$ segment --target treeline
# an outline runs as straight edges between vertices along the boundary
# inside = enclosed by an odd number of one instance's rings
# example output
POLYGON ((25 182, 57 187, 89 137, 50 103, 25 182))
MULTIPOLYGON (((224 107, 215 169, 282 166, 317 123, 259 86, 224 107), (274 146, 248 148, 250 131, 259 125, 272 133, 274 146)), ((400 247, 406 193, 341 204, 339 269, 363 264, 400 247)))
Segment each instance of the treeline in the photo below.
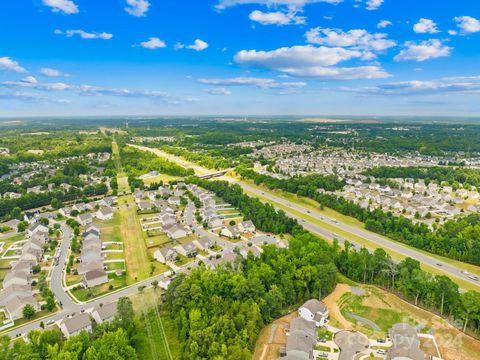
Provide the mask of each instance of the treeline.
POLYGON ((28 341, 16 341, 11 344, 9 336, 0 337, 0 359, 11 360, 21 360, 25 359, 34 360, 48 359, 55 360, 67 359, 76 360, 94 360, 115 359, 136 360, 137 356, 135 347, 138 342, 137 332, 131 300, 127 298, 120 298, 117 305, 117 314, 112 322, 105 322, 101 324, 95 324, 91 335, 85 331, 65 339, 59 329, 38 331, 40 330, 31 331, 28 335, 28 341))
POLYGON ((363 247, 360 251, 352 251, 347 242, 344 250, 338 252, 338 245, 334 243, 335 255, 335 262, 340 272, 351 279, 359 282, 378 285, 399 294, 416 305, 420 305, 439 313, 439 314, 462 322, 461 330, 473 329, 476 333, 480 326, 480 293, 475 291, 460 292, 458 286, 449 277, 441 275, 434 276, 427 272, 421 270, 419 262, 410 258, 405 259, 396 265, 382 248, 378 248, 372 253, 363 247))
POLYGON ((232 157, 225 157, 225 155, 219 155, 217 150, 214 154, 209 154, 196 151, 197 152, 190 151, 184 148, 174 147, 165 145, 160 147, 160 149, 166 152, 183 158, 188 161, 193 162, 203 167, 210 169, 215 169, 217 170, 229 168, 235 165, 235 161, 238 160, 238 156, 232 157))
POLYGON ((136 177, 147 173, 151 171, 157 171, 162 174, 166 174, 174 176, 186 176, 193 175, 194 171, 191 169, 186 169, 173 162, 163 159, 149 152, 138 150, 129 146, 121 146, 120 151, 121 161, 124 169, 127 175, 136 177))
POLYGON ((234 171, 241 176, 253 180, 258 185, 263 184, 270 189, 279 189, 304 196, 313 197, 319 188, 329 191, 335 191, 341 189, 345 186, 345 182, 333 175, 324 176, 315 174, 304 176, 297 176, 286 179, 278 179, 268 175, 259 174, 252 169, 242 166, 238 166, 234 171))
POLYGON ((225 181, 211 181, 200 179, 196 177, 189 177, 186 182, 192 183, 213 192, 219 197, 233 206, 239 209, 246 219, 252 220, 257 228, 262 231, 276 233, 292 233, 298 225, 297 221, 289 217, 282 211, 277 211, 269 204, 262 203, 259 199, 250 197, 244 194, 240 186, 236 185, 230 185, 225 181))
POLYGON ((389 167, 383 166, 369 169, 364 172, 364 175, 371 176, 378 178, 402 178, 423 179, 427 184, 433 181, 440 183, 445 182, 458 188, 459 184, 466 184, 471 186, 480 187, 480 171, 476 169, 472 169, 459 167, 441 167, 437 166, 433 167, 389 167))
POLYGON ((17 199, 7 199, 9 198, 0 199, 0 218, 6 218, 11 214, 13 209, 18 208, 25 210, 43 207, 49 205, 55 199, 59 202, 63 202, 75 200, 83 197, 87 197, 103 195, 108 193, 108 186, 102 183, 91 186, 87 186, 82 189, 76 188, 72 188, 67 192, 56 191, 47 193, 28 193, 17 199))
MULTIPOLYGON (((390 212, 386 212, 381 209, 366 209, 355 203, 342 197, 317 191, 308 186, 309 191, 304 191, 300 186, 296 192, 285 187, 278 188, 302 196, 306 196, 316 201, 321 205, 336 210, 342 214, 356 218, 365 224, 366 229, 391 238, 406 244, 432 253, 473 264, 480 265, 480 214, 472 214, 464 218, 448 221, 441 227, 435 231, 430 230, 425 223, 414 223, 409 219, 402 216, 397 216, 390 212)), ((267 184, 274 184, 277 179, 263 175, 256 176, 254 171, 248 170, 240 173, 244 178, 254 179, 266 178, 267 184)), ((255 182, 260 185, 264 182, 255 182)))
POLYGON ((354 217, 365 224, 366 229, 388 237, 419 249, 450 258, 474 264, 480 266, 480 214, 472 214, 460 219, 447 221, 443 226, 432 232, 425 223, 414 223, 409 219, 402 216, 397 216, 390 212, 386 212, 380 209, 369 210, 361 207, 353 202, 334 195, 317 193, 314 199, 323 206, 331 208, 345 215, 354 217))
POLYGON ((251 359, 255 343, 259 333, 263 326, 285 313, 285 309, 298 305, 311 298, 318 298, 319 294, 329 294, 336 284, 336 269, 331 256, 331 250, 325 242, 305 233, 292 240, 288 249, 281 249, 268 245, 259 259, 249 255, 245 260, 239 255, 233 265, 227 265, 216 270, 208 270, 204 267, 194 270, 190 275, 181 275, 174 279, 167 290, 166 298, 167 308, 176 321, 179 339, 182 345, 182 359, 216 359, 247 360, 251 359))

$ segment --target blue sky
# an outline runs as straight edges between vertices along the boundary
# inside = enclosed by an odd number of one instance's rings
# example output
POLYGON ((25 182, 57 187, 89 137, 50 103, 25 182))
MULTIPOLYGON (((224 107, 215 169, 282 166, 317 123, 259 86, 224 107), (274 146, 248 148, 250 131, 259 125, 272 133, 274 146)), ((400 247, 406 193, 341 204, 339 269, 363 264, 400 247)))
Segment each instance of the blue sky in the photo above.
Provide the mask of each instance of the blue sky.
POLYGON ((99 0, 19 0, 2 2, 0 17, 0 116, 61 115, 198 115, 232 114, 285 115, 289 114, 336 115, 480 115, 480 7, 471 0, 444 1, 432 0, 99 0))

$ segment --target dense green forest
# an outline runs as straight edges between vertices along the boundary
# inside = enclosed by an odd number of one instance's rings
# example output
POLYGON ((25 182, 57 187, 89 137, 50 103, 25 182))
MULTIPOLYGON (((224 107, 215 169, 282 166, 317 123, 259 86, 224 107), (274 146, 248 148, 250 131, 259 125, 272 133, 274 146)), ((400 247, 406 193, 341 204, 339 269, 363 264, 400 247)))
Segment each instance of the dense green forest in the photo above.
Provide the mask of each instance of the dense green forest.
MULTIPOLYGON (((305 181, 307 177, 303 178, 293 178, 281 181, 279 188, 299 195, 311 198, 323 206, 333 209, 345 215, 353 217, 363 222, 367 229, 423 250, 436 254, 478 265, 480 265, 480 214, 473 214, 459 220, 450 220, 436 231, 430 230, 427 225, 420 223, 414 224, 411 220, 401 216, 397 216, 390 212, 386 212, 381 209, 365 209, 351 201, 338 196, 319 192, 315 186, 295 186, 300 182, 305 181)), ((279 180, 269 176, 260 175, 250 170, 240 170, 239 174, 245 178, 252 179, 258 184, 262 183, 271 188, 276 188, 275 184, 279 184, 279 180)))
POLYGON ((186 169, 173 162, 163 159, 149 152, 138 150, 132 147, 126 146, 120 146, 120 154, 123 167, 127 175, 136 177, 155 170, 162 174, 166 174, 176 176, 186 176, 191 175, 194 173, 192 169, 186 169))
POLYGON ((280 189, 291 193, 314 194, 319 189, 323 189, 327 191, 334 191, 342 189, 345 185, 345 181, 338 179, 335 175, 324 176, 315 174, 304 176, 297 176, 286 179, 278 179, 268 175, 263 175, 256 172, 252 169, 242 166, 238 166, 235 170, 236 173, 245 178, 251 179, 258 185, 263 184, 270 189, 280 189))
POLYGON ((480 170, 458 167, 388 167, 384 166, 369 169, 364 172, 364 175, 373 176, 380 179, 399 178, 423 179, 427 184, 432 181, 439 183, 445 182, 457 188, 462 184, 480 188, 480 170))

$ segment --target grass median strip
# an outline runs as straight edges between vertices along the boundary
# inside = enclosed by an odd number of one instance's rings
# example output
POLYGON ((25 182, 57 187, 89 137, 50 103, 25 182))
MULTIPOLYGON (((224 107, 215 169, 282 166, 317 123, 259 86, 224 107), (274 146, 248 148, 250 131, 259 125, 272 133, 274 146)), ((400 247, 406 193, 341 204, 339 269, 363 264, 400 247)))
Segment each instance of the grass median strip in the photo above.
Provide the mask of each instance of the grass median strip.
MULTIPOLYGON (((256 197, 264 202, 268 202, 277 208, 281 209, 295 216, 303 219, 308 222, 319 226, 327 230, 337 234, 341 237, 367 248, 374 249, 380 247, 375 243, 373 242, 338 228, 332 225, 305 214, 301 212, 279 203, 266 198, 244 189, 245 193, 248 195, 256 197)), ((452 280, 456 282, 463 290, 479 290, 480 286, 472 284, 469 282, 458 277, 452 277, 452 280)), ((422 268, 434 275, 443 275, 452 276, 445 273, 438 268, 429 265, 421 264, 422 268)), ((384 249, 392 258, 395 261, 400 261, 407 257, 388 249, 384 249)), ((318 235, 323 238, 321 234, 318 235)))

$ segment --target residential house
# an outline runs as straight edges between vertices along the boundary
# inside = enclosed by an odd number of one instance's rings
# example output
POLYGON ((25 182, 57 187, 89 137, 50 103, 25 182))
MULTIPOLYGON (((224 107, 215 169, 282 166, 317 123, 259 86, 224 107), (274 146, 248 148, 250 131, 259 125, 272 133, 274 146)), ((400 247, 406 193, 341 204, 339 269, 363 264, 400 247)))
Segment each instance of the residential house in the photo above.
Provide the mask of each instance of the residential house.
POLYGON ((85 287, 92 287, 103 284, 108 282, 108 274, 102 269, 95 269, 87 272, 83 274, 83 283, 85 287))
POLYGON ((92 332, 92 325, 89 314, 85 313, 80 314, 70 318, 64 319, 60 324, 60 329, 64 335, 67 339, 68 337, 76 335, 83 331, 92 332))
POLYGON ((256 231, 256 227, 255 226, 251 220, 247 220, 249 221, 244 221, 238 224, 238 227, 241 232, 246 233, 253 233, 256 231))
POLYGON ((386 358, 388 360, 406 359, 417 360, 425 360, 425 353, 420 348, 420 343, 416 329, 410 325, 405 323, 400 323, 394 325, 389 331, 389 336, 392 342, 392 346, 388 351, 386 358))
POLYGON ((0 306, 3 306, 11 300, 16 297, 27 297, 32 295, 32 289, 30 285, 19 285, 13 284, 9 286, 0 290, 0 306))
POLYGON ((159 249, 155 250, 154 254, 154 258, 158 261, 162 263, 168 263, 175 262, 177 258, 177 252, 175 249, 168 246, 164 246, 159 249))
POLYGON ((316 326, 323 326, 323 325, 328 317, 328 309, 324 303, 316 299, 310 299, 303 304, 299 309, 299 316, 303 318, 308 321, 312 321, 315 322, 316 326))
POLYGON ((149 201, 142 200, 138 202, 138 207, 141 211, 150 210, 153 208, 153 204, 149 201))
POLYGON ((92 215, 89 213, 82 213, 77 216, 77 220, 81 226, 88 226, 93 223, 92 215))
POLYGON ((48 233, 48 227, 42 224, 37 222, 28 227, 26 233, 28 238, 34 235, 35 233, 40 232, 48 233))
POLYGON ((5 309, 8 315, 11 320, 15 320, 19 319, 23 317, 23 310, 26 305, 30 305, 37 311, 41 308, 35 298, 31 295, 24 297, 16 296, 9 300, 5 305, 5 309))
POLYGON ((181 244, 176 247, 177 252, 182 255, 184 256, 191 257, 196 255, 197 250, 193 242, 191 241, 184 244, 181 244))
POLYGON ((203 236, 198 239, 194 240, 193 242, 199 250, 201 250, 205 251, 213 247, 214 245, 214 243, 210 237, 206 236, 203 236))
POLYGON ((169 204, 178 206, 179 204, 180 206, 180 197, 176 196, 171 196, 167 201, 169 204))
POLYGON ((111 220, 113 217, 113 212, 110 208, 106 207, 101 207, 96 213, 96 217, 101 220, 111 220))
POLYGON ((172 239, 178 239, 187 236, 188 233, 186 229, 181 225, 177 224, 172 224, 174 225, 168 225, 163 227, 164 232, 172 239))
POLYGON ((117 312, 117 302, 112 302, 110 303, 102 305, 104 306, 99 306, 95 307, 91 314, 93 318, 96 322, 98 324, 100 324, 104 322, 109 322, 113 320, 114 319, 117 312))
POLYGON ((230 226, 226 228, 223 228, 220 233, 222 235, 232 239, 237 238, 239 238, 241 234, 241 232, 237 225, 233 225, 235 226, 230 226))

